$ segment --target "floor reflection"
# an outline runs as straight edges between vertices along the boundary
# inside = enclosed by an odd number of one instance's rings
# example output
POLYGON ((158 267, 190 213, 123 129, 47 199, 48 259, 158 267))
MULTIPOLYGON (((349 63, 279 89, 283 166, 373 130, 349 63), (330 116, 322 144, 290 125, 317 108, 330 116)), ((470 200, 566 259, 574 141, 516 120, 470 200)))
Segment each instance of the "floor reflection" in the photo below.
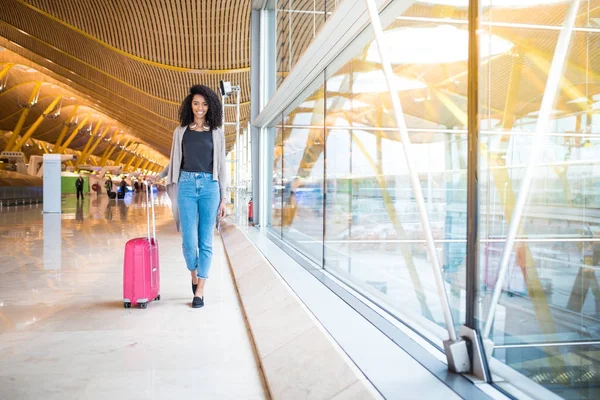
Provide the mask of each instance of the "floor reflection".
MULTIPOLYGON (((110 292, 110 298, 119 300, 121 296, 121 282, 124 244, 130 238, 146 236, 147 231, 146 198, 139 194, 131 194, 123 200, 110 200, 106 197, 92 194, 78 201, 74 195, 62 196, 62 213, 43 213, 42 205, 32 205, 5 207, 0 209, 0 298, 0 334, 13 330, 30 329, 33 324, 44 324, 63 310, 65 304, 93 301, 96 296, 106 296, 106 291, 110 292), (108 274, 118 282, 107 289, 105 281, 97 282, 102 274, 108 274)), ((178 238, 171 214, 169 198, 163 192, 154 198, 158 230, 163 238, 170 237, 177 242, 178 238)))
POLYGON ((88 195, 79 203, 74 195, 62 197, 62 214, 43 214, 41 206, 3 207, 0 214, 0 399, 91 398, 123 398, 134 387, 145 386, 148 376, 162 375, 149 387, 163 398, 215 398, 213 386, 225 381, 232 398, 264 398, 252 349, 220 241, 216 240, 216 251, 210 290, 211 302, 191 319, 191 299, 189 276, 181 250, 181 239, 175 228, 168 199, 163 193, 154 199, 161 258, 161 301, 150 305, 147 310, 123 308, 123 254, 126 240, 147 235, 146 203, 145 195, 131 194, 123 200, 110 200, 105 196, 88 195), (218 365, 222 374, 189 385, 189 371, 200 371, 207 365, 218 365), (189 357, 190 344, 207 325, 214 334, 192 347, 200 357, 189 357), (235 377, 243 377, 244 382, 230 384, 235 377))
MULTIPOLYGON (((55 213, 43 213, 43 265, 44 270, 60 270, 62 263, 62 231, 61 214, 55 213)), ((78 212, 80 206, 78 204, 78 212)), ((84 214, 82 210, 80 214, 84 214)), ((82 216, 80 220, 84 220, 82 216)))

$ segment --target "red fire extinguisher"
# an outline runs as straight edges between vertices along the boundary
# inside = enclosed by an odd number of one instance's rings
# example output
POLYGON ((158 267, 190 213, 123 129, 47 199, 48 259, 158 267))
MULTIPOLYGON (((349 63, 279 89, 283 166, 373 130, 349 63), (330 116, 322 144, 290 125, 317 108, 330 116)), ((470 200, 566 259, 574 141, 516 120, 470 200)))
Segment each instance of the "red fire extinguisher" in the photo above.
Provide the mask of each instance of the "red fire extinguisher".
POLYGON ((253 222, 253 202, 251 198, 248 204, 248 220, 249 222, 253 222))

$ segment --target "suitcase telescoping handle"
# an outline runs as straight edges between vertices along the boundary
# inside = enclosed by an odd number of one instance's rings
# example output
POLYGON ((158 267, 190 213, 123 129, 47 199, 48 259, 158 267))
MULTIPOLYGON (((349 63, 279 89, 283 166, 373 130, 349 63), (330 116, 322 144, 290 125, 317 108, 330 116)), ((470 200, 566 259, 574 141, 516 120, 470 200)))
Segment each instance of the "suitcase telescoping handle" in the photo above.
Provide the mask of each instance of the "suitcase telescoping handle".
POLYGON ((147 208, 146 206, 147 214, 147 227, 148 239, 149 243, 156 244, 156 225, 155 216, 154 203, 152 199, 152 183, 148 183, 144 185, 146 189, 146 202, 147 208), (150 230, 151 226, 150 222, 152 219, 152 231, 153 237, 150 236, 150 230), (155 241, 151 241, 152 238, 155 241))

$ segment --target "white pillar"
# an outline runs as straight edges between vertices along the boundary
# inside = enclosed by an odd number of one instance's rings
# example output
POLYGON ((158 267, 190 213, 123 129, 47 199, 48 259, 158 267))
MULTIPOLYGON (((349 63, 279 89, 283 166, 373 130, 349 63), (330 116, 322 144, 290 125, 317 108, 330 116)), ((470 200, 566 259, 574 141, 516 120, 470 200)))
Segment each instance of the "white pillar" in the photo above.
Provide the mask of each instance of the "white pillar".
POLYGON ((61 213, 61 166, 62 158, 60 154, 43 154, 43 213, 61 213))

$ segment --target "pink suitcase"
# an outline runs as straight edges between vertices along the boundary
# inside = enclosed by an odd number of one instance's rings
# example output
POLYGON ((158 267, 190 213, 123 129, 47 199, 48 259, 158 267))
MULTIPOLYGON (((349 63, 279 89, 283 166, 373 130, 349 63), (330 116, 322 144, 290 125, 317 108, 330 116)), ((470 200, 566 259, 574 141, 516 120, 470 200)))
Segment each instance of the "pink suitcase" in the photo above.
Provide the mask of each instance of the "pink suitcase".
POLYGON ((138 305, 142 308, 146 308, 148 303, 153 300, 160 300, 160 281, 159 258, 158 244, 156 238, 155 218, 153 201, 151 199, 152 193, 151 186, 145 185, 146 189, 147 206, 148 226, 148 233, 147 237, 137 238, 129 240, 126 244, 124 258, 123 289, 123 299, 125 308, 129 308, 133 305, 138 305), (152 229, 153 237, 150 236, 150 221, 152 218, 152 229), (150 217, 150 208, 152 213, 152 217, 150 217))

